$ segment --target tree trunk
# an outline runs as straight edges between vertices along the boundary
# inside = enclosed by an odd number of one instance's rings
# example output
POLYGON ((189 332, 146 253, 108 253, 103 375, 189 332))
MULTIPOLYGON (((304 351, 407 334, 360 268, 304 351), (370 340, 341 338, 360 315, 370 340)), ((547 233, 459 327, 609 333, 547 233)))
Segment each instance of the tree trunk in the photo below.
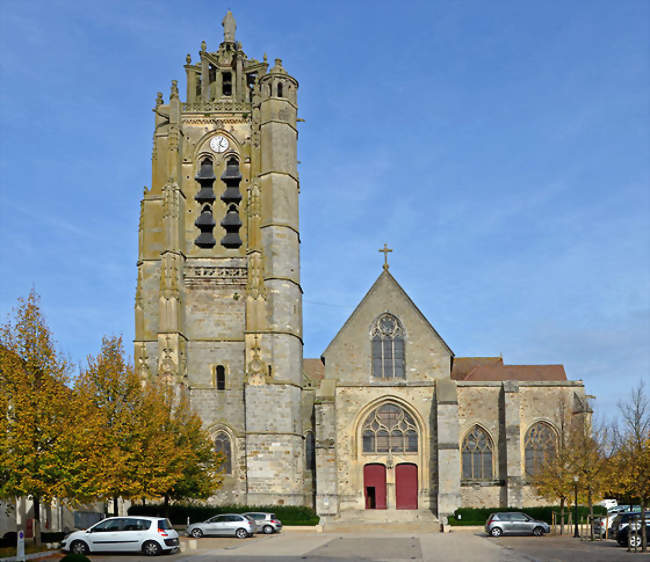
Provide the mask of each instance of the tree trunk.
POLYGON ((41 545, 40 520, 40 498, 36 496, 33 496, 33 509, 34 513, 33 520, 33 539, 35 545, 41 545))
POLYGON ((563 535, 564 527, 564 518, 565 498, 563 497, 561 498, 560 509, 561 507, 560 514, 560 535, 563 535))
POLYGON ((591 486, 592 485, 588 486, 588 499, 589 509, 590 517, 589 515, 590 536, 590 540, 593 541, 594 540, 593 527, 593 519, 594 521, 593 509, 592 490, 591 486))
POLYGON ((646 521, 646 500, 641 497, 641 530, 642 552, 645 552, 647 549, 647 544, 646 521))
POLYGON ((170 495, 166 494, 164 496, 164 511, 165 517, 169 518, 169 496, 170 495))
POLYGON ((113 516, 118 516, 118 497, 116 496, 114 497, 113 498, 113 516))

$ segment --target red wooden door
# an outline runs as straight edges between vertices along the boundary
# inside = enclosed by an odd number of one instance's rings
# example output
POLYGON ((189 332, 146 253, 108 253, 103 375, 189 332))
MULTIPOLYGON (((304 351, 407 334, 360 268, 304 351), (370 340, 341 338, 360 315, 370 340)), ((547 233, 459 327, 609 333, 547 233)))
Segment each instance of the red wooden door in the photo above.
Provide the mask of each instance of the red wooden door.
POLYGON ((408 463, 397 464, 395 473, 396 481, 396 509, 418 509, 418 486, 417 465, 408 463))
POLYGON ((368 464, 364 466, 364 493, 366 509, 386 509, 386 467, 382 464, 368 464))

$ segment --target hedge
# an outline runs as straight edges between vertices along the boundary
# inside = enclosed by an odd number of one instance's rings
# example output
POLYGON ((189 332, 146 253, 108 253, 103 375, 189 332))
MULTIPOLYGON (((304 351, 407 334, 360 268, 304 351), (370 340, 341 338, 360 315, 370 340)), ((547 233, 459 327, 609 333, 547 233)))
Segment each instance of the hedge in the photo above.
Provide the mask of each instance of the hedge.
POLYGON ((251 511, 269 512, 275 513, 285 526, 310 526, 318 524, 319 518, 312 508, 304 506, 281 506, 277 505, 263 506, 221 505, 221 506, 189 504, 170 504, 166 510, 164 504, 150 504, 146 505, 132 505, 128 510, 128 515, 138 515, 168 517, 174 526, 186 526, 188 516, 191 523, 203 521, 215 515, 222 513, 241 513, 251 511))
MULTIPOLYGON (((523 512, 537 520, 545 521, 550 524, 552 523, 552 513, 556 512, 559 522, 560 506, 541 506, 539 507, 520 508, 510 507, 472 508, 460 508, 455 511, 453 515, 449 517, 449 524, 453 526, 484 525, 491 513, 514 511, 523 512)), ((586 506, 578 506, 578 515, 579 521, 587 521, 590 509, 586 506)), ((602 506, 593 506, 594 515, 606 515, 606 509, 602 506)), ((569 508, 565 506, 565 524, 568 520, 568 516, 569 508)), ((571 508, 572 515, 573 517, 573 508, 571 508)))

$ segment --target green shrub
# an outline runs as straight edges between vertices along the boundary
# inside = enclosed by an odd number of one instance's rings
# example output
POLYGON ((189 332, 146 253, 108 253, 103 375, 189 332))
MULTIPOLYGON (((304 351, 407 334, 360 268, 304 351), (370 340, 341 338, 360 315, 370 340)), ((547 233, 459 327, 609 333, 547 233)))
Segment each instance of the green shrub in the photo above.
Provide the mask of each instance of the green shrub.
POLYGON ((89 558, 82 554, 78 554, 70 553, 66 555, 58 562, 90 562, 89 558))
POLYGON ((309 526, 318 524, 319 518, 312 508, 304 506, 258 506, 224 505, 220 506, 189 504, 170 504, 167 513, 163 504, 151 504, 147 505, 132 505, 128 511, 129 515, 138 515, 168 517, 175 526, 185 526, 188 516, 191 523, 203 521, 215 515, 222 513, 241 513, 251 511, 258 511, 275 513, 285 526, 309 526))
MULTIPOLYGON (((449 524, 453 526, 484 525, 490 514, 496 512, 518 511, 523 512, 537 520, 545 521, 550 524, 552 523, 552 512, 557 513, 557 519, 559 522, 560 506, 540 506, 536 507, 519 508, 509 507, 471 508, 458 508, 449 519, 449 524)), ((579 522, 586 522, 589 515, 589 508, 586 506, 578 506, 578 516, 579 522)), ((606 515, 606 509, 601 506, 594 506, 594 515, 606 515)), ((568 516, 569 508, 565 507, 565 522, 568 521, 568 516)), ((573 514, 573 507, 571 511, 573 514)))

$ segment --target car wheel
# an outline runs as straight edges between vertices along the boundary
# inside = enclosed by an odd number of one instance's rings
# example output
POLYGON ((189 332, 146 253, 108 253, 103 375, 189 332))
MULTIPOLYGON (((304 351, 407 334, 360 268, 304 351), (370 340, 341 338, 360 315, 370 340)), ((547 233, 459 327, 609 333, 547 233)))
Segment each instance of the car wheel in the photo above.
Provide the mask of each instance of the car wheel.
POLYGON ((89 548, 86 543, 80 540, 75 540, 70 546, 70 552, 74 554, 85 555, 89 553, 89 548))
POLYGON ((143 553, 148 556, 155 556, 159 555, 162 549, 158 543, 154 541, 147 541, 143 544, 142 549, 143 553))
POLYGON ((637 535, 636 535, 629 537, 629 543, 630 547, 635 548, 637 548, 641 546, 641 537, 637 535))
POLYGON ((503 533, 502 529, 498 527, 493 527, 490 531, 490 535, 494 537, 498 537, 502 535, 503 533))
POLYGON ((197 528, 196 528, 191 531, 191 536, 198 539, 203 537, 203 533, 201 529, 197 528))
POLYGON ((240 539, 244 539, 248 537, 248 533, 244 528, 240 528, 236 530, 235 535, 236 537, 240 539))
POLYGON ((274 531, 273 527, 270 525, 265 525, 263 528, 263 532, 266 534, 272 534, 274 531))
POLYGON ((535 527, 533 530, 533 535, 536 536, 543 536, 544 532, 543 528, 541 527, 535 527))

